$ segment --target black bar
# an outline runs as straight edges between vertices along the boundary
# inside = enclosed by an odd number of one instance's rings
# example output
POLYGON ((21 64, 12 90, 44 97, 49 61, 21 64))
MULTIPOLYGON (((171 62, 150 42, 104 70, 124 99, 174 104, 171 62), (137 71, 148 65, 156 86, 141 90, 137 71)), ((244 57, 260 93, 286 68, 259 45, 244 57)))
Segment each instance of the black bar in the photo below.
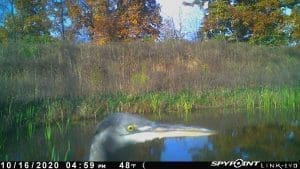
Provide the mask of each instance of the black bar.
POLYGON ((0 161, 0 169, 14 169, 18 168, 23 169, 42 169, 47 168, 58 169, 56 168, 63 169, 85 169, 89 168, 94 169, 199 169, 203 168, 208 169, 228 168, 255 169, 295 169, 300 168, 300 161, 282 162, 276 162, 268 161, 270 162, 252 161, 245 161, 241 159, 230 161, 223 161, 201 162, 143 162, 131 161, 109 162, 101 162, 79 161, 56 162, 54 161, 0 161))
POLYGON ((145 168, 142 169, 201 169, 201 168, 205 169, 214 168, 210 166, 211 162, 146 162, 145 164, 145 168))

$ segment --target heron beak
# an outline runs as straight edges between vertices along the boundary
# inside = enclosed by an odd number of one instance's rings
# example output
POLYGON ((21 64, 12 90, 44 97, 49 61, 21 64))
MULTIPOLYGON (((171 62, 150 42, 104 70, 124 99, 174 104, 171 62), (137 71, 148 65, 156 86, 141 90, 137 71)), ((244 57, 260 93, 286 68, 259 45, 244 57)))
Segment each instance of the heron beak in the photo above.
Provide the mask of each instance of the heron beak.
POLYGON ((179 137, 193 137, 206 136, 215 134, 215 132, 211 130, 205 128, 195 127, 191 127, 179 125, 173 125, 159 124, 155 127, 154 127, 152 131, 156 134, 158 138, 162 138, 179 137))
POLYGON ((154 123, 153 125, 149 126, 140 127, 137 132, 130 134, 126 136, 129 140, 132 140, 136 142, 143 142, 155 139, 167 138, 176 137, 194 137, 207 136, 212 135, 217 133, 215 131, 204 128, 196 127, 191 127, 180 125, 174 125, 164 124, 154 123))

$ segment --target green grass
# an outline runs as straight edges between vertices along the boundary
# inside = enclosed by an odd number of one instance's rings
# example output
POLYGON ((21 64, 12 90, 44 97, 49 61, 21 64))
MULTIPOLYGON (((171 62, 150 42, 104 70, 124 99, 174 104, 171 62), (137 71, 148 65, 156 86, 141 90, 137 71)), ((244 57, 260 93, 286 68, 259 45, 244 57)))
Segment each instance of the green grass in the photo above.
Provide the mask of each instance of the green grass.
POLYGON ((48 143, 50 144, 51 143, 52 135, 52 130, 51 125, 47 124, 49 125, 46 125, 44 133, 45 139, 47 142, 48 143))
POLYGON ((69 158, 68 157, 71 149, 70 145, 70 141, 68 141, 67 148, 65 153, 63 153, 56 148, 54 147, 56 146, 51 146, 50 150, 51 150, 50 160, 53 161, 67 161, 69 158))
POLYGON ((66 118, 68 119, 65 121, 56 122, 56 124, 59 130, 60 135, 65 135, 66 133, 70 128, 70 118, 66 118))
POLYGON ((48 100, 39 104, 33 103, 33 105, 15 105, 16 109, 10 111, 14 111, 10 117, 10 121, 15 121, 22 126, 26 126, 30 138, 35 131, 35 127, 40 123, 47 124, 45 128, 45 138, 50 141, 52 132, 50 124, 55 123, 62 134, 67 131, 70 125, 70 121, 94 118, 95 119, 111 112, 121 111, 126 112, 133 112, 143 114, 155 114, 159 119, 163 113, 177 116, 187 120, 192 111, 201 113, 201 110, 209 108, 222 108, 230 109, 234 111, 245 111, 250 113, 259 112, 269 113, 274 112, 296 112, 300 110, 300 87, 276 87, 278 88, 265 87, 261 88, 245 88, 231 89, 225 88, 213 89, 201 92, 183 91, 174 93, 168 92, 148 92, 137 94, 129 94, 121 92, 101 94, 88 97, 81 97, 66 99, 48 100))
POLYGON ((2 128, 0 128, 0 154, 4 154, 5 150, 5 147, 7 139, 5 136, 5 134, 2 128))
POLYGON ((25 112, 25 125, 26 123, 29 138, 32 138, 33 134, 35 130, 35 121, 34 117, 36 112, 35 107, 36 106, 29 106, 25 112))
POLYGON ((69 140, 68 142, 68 146, 64 156, 64 159, 62 160, 67 161, 68 159, 68 157, 71 149, 70 142, 69 140))
POLYGON ((46 124, 43 126, 45 127, 44 131, 45 141, 47 145, 48 151, 48 158, 53 161, 60 161, 62 160, 67 161, 70 153, 71 149, 70 141, 68 140, 66 143, 66 139, 68 136, 68 132, 70 129, 71 124, 70 123, 70 118, 69 118, 65 121, 56 122, 56 125, 46 124), (57 139, 60 138, 59 140, 57 139))

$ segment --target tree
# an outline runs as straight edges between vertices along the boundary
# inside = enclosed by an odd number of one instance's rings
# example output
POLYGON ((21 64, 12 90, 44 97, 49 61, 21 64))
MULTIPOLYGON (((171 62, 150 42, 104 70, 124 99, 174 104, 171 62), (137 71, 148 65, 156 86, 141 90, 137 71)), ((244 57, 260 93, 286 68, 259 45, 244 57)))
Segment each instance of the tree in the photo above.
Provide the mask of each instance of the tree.
POLYGON ((292 11, 294 11, 291 16, 290 18, 291 18, 292 27, 293 27, 292 31, 291 35, 292 33, 292 38, 296 40, 299 44, 300 38, 300 7, 298 6, 296 6, 294 10, 292 11))
POLYGON ((7 31, 9 39, 15 39, 13 40, 21 39, 25 38, 29 36, 34 37, 44 36, 50 34, 49 30, 50 26, 51 25, 46 12, 46 5, 47 1, 45 0, 36 1, 26 0, 10 0, 12 6, 13 6, 11 14, 6 17, 5 20, 3 28, 7 31))
POLYGON ((90 20, 91 20, 88 28, 91 33, 93 42, 97 44, 104 44, 111 40, 112 36, 114 33, 113 24, 114 26, 115 18, 110 14, 109 9, 109 1, 101 1, 87 0, 87 3, 91 11, 91 18, 86 18, 90 20))
POLYGON ((204 24, 203 31, 207 34, 208 38, 217 37, 219 37, 224 38, 226 34, 229 34, 231 30, 231 15, 229 5, 227 1, 221 0, 222 1, 217 1, 211 4, 209 8, 209 14, 206 18, 204 24))
POLYGON ((294 43, 299 45, 300 43, 300 3, 295 3, 295 1, 291 0, 290 0, 286 2, 285 6, 292 10, 291 14, 285 17, 285 25, 286 23, 285 31, 290 35, 289 37, 290 43, 294 43))
POLYGON ((35 36, 46 35, 50 34, 49 33, 50 22, 47 15, 46 10, 46 8, 47 0, 31 1, 33 0, 16 0, 16 2, 17 16, 21 23, 23 27, 22 30, 24 34, 27 34, 35 36))
POLYGON ((104 44, 110 41, 127 41, 146 38, 156 39, 159 35, 159 30, 161 19, 159 12, 160 9, 158 5, 155 0, 106 0, 102 1, 86 0, 89 7, 91 17, 85 19, 89 20, 90 25, 88 25, 88 29, 90 30, 92 37, 94 43, 99 44, 104 44))
POLYGON ((0 27, 0 44, 8 41, 8 34, 6 30, 2 27, 0 27))
POLYGON ((282 44, 287 42, 287 36, 284 30, 285 23, 284 19, 284 15, 281 9, 282 5, 281 0, 261 0, 257 1, 247 0, 237 0, 235 5, 231 3, 227 0, 216 0, 210 4, 209 9, 209 14, 204 22, 204 28, 202 32, 208 35, 209 38, 213 38, 220 37, 227 40, 232 39, 230 40, 246 41, 257 44, 268 44, 272 45, 277 44, 282 44))
MULTIPOLYGON (((88 39, 89 39, 91 31, 85 31, 92 26, 92 21, 93 19, 91 15, 92 11, 92 9, 86 1, 87 0, 48 0, 49 16, 50 16, 52 25, 51 30, 53 32, 59 37, 63 40, 65 39, 72 40, 79 40, 78 37, 80 37, 82 33, 84 33, 84 37, 88 39)), ((97 2, 94 0, 90 2, 97 2)))
POLYGON ((48 0, 48 6, 47 4, 48 12, 48 16, 50 17, 51 23, 51 32, 53 32, 58 37, 63 40, 67 39, 70 40, 74 40, 76 36, 80 31, 81 28, 83 27, 79 21, 82 21, 84 16, 82 14, 86 9, 81 9, 81 5, 83 4, 79 3, 84 1, 70 0, 48 0))
POLYGON ((161 34, 161 38, 164 39, 178 39, 182 38, 182 33, 180 31, 176 30, 175 24, 172 18, 164 18, 162 22, 162 25, 160 29, 161 34))
POLYGON ((12 1, 6 0, 0 0, 0 43, 3 43, 8 41, 8 33, 4 26, 5 19, 7 15, 11 13, 12 15, 13 13, 13 5, 12 1))
POLYGON ((66 37, 65 33, 66 27, 66 22, 68 15, 65 3, 66 0, 49 0, 48 3, 47 8, 49 18, 50 16, 51 24, 51 31, 56 34, 59 34, 61 39, 64 40, 66 37))
POLYGON ((117 35, 116 39, 123 40, 134 40, 144 38, 150 38, 154 39, 158 38, 159 34, 159 30, 161 23, 161 19, 159 7, 157 5, 155 0, 133 0, 126 3, 120 4, 117 13, 118 18, 117 25, 118 23, 117 30, 117 35))

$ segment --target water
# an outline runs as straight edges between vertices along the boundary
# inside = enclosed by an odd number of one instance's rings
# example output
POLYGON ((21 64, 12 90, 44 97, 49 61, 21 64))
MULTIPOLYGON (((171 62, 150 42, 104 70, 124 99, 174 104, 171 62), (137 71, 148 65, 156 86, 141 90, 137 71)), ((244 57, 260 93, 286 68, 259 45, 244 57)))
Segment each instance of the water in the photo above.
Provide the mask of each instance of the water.
MULTIPOLYGON (((108 160, 131 160, 164 161, 200 161, 223 160, 234 160, 240 158, 246 160, 300 160, 300 123, 299 119, 292 118, 287 122, 275 121, 271 122, 263 119, 248 120, 246 113, 221 113, 208 111, 206 112, 194 112, 188 116, 186 120, 171 115, 162 116, 158 121, 172 123, 205 127, 211 129, 216 130, 218 134, 211 136, 187 138, 178 138, 158 139, 148 142, 125 147, 121 149, 108 160)), ((51 138, 46 139, 45 132, 45 126, 35 126, 34 134, 30 137, 26 129, 17 129, 8 133, 3 151, 0 155, 0 160, 88 160, 89 148, 92 138, 94 129, 97 122, 93 120, 90 121, 78 122, 71 124, 64 130, 60 130, 57 124, 51 125, 51 138)), ((147 116, 152 120, 158 118, 147 116)))

